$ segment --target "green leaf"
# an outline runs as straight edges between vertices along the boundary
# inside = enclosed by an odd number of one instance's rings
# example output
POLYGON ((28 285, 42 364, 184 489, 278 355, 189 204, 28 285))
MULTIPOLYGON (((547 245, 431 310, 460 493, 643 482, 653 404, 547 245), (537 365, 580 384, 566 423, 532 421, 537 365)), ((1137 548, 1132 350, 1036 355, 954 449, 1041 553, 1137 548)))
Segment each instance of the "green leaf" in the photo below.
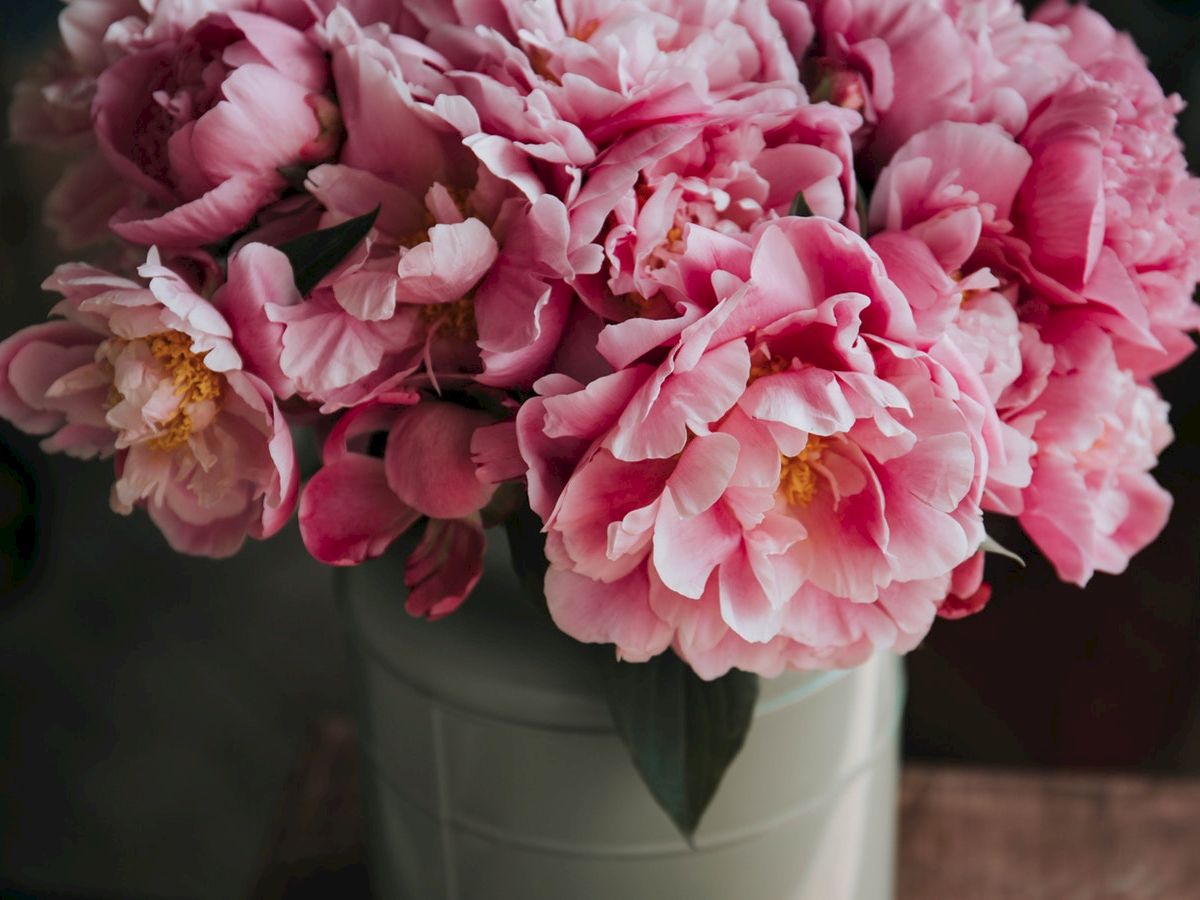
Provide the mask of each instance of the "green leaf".
POLYGON ((530 507, 526 498, 522 498, 514 513, 506 519, 505 526, 513 568, 524 589, 527 598, 539 611, 546 612, 546 604, 544 592, 544 580, 548 565, 545 553, 545 537, 541 530, 542 523, 539 517, 530 507))
POLYGON ((1016 553, 1003 546, 993 538, 985 533, 985 538, 980 547, 982 551, 1006 557, 1015 561, 1023 568, 1026 566, 1024 559, 1016 553))
POLYGON ((714 681, 704 681, 670 650, 642 664, 617 661, 611 647, 604 647, 599 659, 613 721, 646 785, 690 845, 699 823, 727 769, 741 749, 752 720, 759 689, 758 676, 735 670, 714 681))
POLYGON ((378 205, 373 211, 334 226, 301 236, 282 245, 277 248, 287 256, 292 266, 295 285, 302 296, 307 296, 325 276, 344 260, 347 255, 370 231, 380 211, 378 205))
POLYGON ((859 231, 862 236, 866 238, 868 231, 869 207, 869 202, 867 193, 863 186, 861 181, 856 180, 856 210, 859 220, 859 231))
POLYGON ((805 198, 802 191, 796 194, 792 202, 789 212, 789 216, 810 217, 814 215, 805 198))

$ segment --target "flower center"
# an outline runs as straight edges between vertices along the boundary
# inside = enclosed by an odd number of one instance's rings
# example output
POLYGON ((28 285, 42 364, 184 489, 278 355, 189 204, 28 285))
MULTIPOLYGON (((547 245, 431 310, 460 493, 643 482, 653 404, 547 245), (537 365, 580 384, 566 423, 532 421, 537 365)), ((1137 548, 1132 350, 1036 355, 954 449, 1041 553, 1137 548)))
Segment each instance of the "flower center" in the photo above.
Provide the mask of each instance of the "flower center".
POLYGON ((752 359, 747 385, 752 384, 760 378, 784 372, 791 367, 791 361, 780 357, 775 357, 761 351, 755 353, 752 359))
POLYGON ((790 505, 807 506, 811 503, 818 484, 818 476, 813 466, 819 459, 825 442, 819 437, 811 434, 805 447, 799 455, 790 457, 781 454, 781 467, 779 489, 790 505))
POLYGON ((447 303, 424 304, 420 308, 420 317, 430 331, 436 329, 438 333, 464 341, 475 342, 477 335, 473 299, 469 296, 447 303))
POLYGON ((152 354, 171 378, 176 396, 180 398, 178 409, 172 417, 164 423, 161 431, 149 444, 155 449, 172 450, 186 443, 195 427, 189 409, 200 403, 216 403, 222 395, 222 377, 205 366, 202 355, 191 351, 191 338, 178 330, 148 337, 147 343, 152 354))

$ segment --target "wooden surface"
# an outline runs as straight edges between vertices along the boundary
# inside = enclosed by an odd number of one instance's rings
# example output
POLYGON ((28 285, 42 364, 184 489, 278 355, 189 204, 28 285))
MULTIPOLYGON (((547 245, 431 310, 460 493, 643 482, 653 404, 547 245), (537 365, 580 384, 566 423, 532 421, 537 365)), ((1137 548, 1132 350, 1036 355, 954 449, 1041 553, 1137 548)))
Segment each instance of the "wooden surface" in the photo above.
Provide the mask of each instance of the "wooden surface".
MULTIPOLYGON (((1135 775, 1016 773, 980 769, 908 765, 903 776, 897 900, 1200 900, 1200 779, 1158 779, 1135 775)), ((346 722, 332 720, 318 726, 311 746, 302 754, 285 794, 252 898, 256 900, 333 897, 344 900, 369 897, 362 841, 362 828, 352 729, 346 722)))
POLYGON ((1165 779, 1109 774, 998 773, 987 770, 908 766, 905 772, 902 791, 899 896, 902 900, 965 898, 980 900, 1194 900, 1200 897, 1200 779, 1165 779))

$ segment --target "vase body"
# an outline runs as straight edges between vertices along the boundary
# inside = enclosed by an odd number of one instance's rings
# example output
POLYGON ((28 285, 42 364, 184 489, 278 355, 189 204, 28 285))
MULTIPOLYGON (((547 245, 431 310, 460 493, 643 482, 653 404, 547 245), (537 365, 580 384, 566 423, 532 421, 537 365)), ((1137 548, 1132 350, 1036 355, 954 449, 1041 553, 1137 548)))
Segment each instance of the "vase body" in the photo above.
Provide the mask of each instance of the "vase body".
POLYGON ((654 802, 615 732, 589 656, 521 598, 501 531, 492 531, 484 577, 463 608, 436 624, 412 619, 403 611, 403 553, 339 573, 338 590, 346 621, 358 706, 373 886, 378 900, 884 900, 893 896, 899 720, 904 681, 899 659, 883 654, 855 670, 789 674, 763 683, 745 747, 727 773, 689 849, 654 802))

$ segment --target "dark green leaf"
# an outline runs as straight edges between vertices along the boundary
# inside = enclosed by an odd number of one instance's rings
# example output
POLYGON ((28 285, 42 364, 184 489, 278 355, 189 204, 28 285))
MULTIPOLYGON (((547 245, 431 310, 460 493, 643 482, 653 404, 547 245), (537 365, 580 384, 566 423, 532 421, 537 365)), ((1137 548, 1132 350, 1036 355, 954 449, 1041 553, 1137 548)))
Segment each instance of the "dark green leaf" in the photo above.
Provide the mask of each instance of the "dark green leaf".
POLYGON ((802 192, 798 192, 795 197, 792 203, 788 214, 792 216, 809 217, 814 215, 805 198, 802 192))
POLYGON ((868 195, 861 181, 856 181, 856 210, 859 220, 859 231, 865 238, 868 234, 869 204, 868 199, 868 195))
POLYGON ((373 211, 329 228, 303 235, 278 247, 288 258, 293 270, 293 278, 298 290, 303 297, 309 294, 323 278, 345 259, 347 255, 370 231, 380 211, 378 205, 373 211))
POLYGON ((545 554, 545 538, 541 531, 542 523, 538 515, 532 511, 526 499, 522 498, 514 513, 506 519, 505 526, 513 568, 525 590, 526 597, 535 607, 544 612, 547 608, 544 593, 544 581, 548 563, 545 554))
POLYGON ((670 650, 645 663, 628 663, 617 661, 610 646, 600 651, 600 663, 614 725, 630 752, 635 765, 653 795, 689 843, 727 768, 741 749, 752 720, 759 687, 756 675, 734 670, 714 681, 704 681, 670 650))

